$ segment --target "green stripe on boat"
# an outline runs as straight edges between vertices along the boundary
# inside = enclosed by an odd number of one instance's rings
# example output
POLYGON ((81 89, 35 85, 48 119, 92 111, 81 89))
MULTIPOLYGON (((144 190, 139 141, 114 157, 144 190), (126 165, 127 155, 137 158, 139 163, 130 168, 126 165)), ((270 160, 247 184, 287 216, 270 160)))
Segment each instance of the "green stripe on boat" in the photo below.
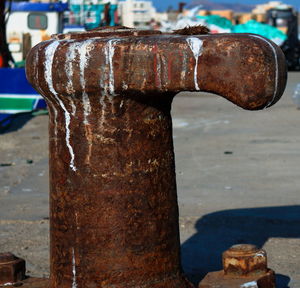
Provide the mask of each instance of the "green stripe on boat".
POLYGON ((0 110, 22 110, 22 112, 25 110, 31 111, 34 107, 34 105, 38 97, 22 98, 0 97, 0 110))

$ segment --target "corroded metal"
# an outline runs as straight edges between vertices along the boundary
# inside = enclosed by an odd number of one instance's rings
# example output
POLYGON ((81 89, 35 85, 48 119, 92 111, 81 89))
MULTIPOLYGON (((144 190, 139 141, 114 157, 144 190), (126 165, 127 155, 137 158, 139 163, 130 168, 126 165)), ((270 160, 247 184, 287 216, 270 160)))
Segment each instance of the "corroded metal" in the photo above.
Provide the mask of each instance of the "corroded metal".
POLYGON ((235 245, 223 253, 223 270, 221 271, 208 273, 206 277, 199 283, 199 288, 271 288, 275 288, 275 272, 267 268, 267 255, 265 250, 257 248, 256 246, 247 244, 243 244, 239 245, 235 245))
POLYGON ((224 252, 222 257, 223 263, 224 274, 226 275, 245 276, 262 274, 266 273, 267 269, 267 256, 265 250, 257 248, 255 245, 242 244, 240 245, 235 245, 231 247, 231 248, 224 252))
POLYGON ((256 110, 271 106, 280 98, 286 83, 286 74, 284 56, 278 47, 264 38, 256 35, 180 35, 123 28, 107 28, 95 31, 54 36, 52 40, 40 43, 32 49, 27 58, 27 77, 32 84, 47 100, 50 113, 50 201, 51 269, 50 288, 135 287, 152 288, 191 287, 183 275, 180 264, 180 250, 175 170, 170 109, 173 98, 180 91, 206 91, 218 94, 246 109, 256 110))
POLYGON ((15 284, 21 281, 25 278, 25 261, 22 259, 17 257, 11 253, 1 253, 0 256, 0 287, 3 286, 7 286, 10 284, 15 284))
POLYGON ((271 270, 267 270, 266 274, 248 277, 229 277, 224 276, 224 271, 212 272, 207 275, 200 283, 198 288, 275 288, 275 273, 271 270))
POLYGON ((28 288, 49 288, 49 279, 43 278, 27 278, 17 283, 10 285, 10 283, 8 283, 4 286, 1 286, 0 284, 0 287, 11 288, 17 287, 28 288))

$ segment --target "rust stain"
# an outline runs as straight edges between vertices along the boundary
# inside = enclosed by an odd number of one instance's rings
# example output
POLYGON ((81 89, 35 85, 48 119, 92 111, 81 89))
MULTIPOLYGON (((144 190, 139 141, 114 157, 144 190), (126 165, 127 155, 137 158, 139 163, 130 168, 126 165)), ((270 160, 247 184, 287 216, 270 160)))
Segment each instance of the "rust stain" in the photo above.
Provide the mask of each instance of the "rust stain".
POLYGON ((174 154, 172 134, 171 103, 177 92, 202 90, 218 94, 245 109, 262 109, 276 103, 284 91, 286 80, 284 56, 278 47, 264 39, 249 35, 199 35, 163 34, 159 32, 134 30, 122 27, 114 28, 110 27, 94 31, 54 36, 51 41, 39 44, 32 49, 27 58, 26 72, 29 81, 47 100, 51 109, 49 129, 50 137, 50 257, 51 265, 50 288, 129 287, 159 288, 192 287, 182 273, 180 261, 180 250, 174 154))

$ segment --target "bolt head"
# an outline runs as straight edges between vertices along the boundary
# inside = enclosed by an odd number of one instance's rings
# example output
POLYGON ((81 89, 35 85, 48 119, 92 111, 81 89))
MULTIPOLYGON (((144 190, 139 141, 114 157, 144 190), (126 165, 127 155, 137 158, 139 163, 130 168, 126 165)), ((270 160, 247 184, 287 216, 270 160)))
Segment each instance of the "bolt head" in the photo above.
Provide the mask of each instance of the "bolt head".
POLYGON ((248 244, 240 244, 233 246, 228 250, 223 253, 223 268, 225 275, 232 276, 251 276, 258 275, 266 273, 267 269, 267 255, 265 250, 257 248, 256 246, 248 244))
POLYGON ((26 269, 25 264, 25 260, 22 259, 17 257, 11 253, 1 253, 0 256, 0 285, 4 285, 8 283, 15 283, 21 281, 25 278, 25 273, 26 269))

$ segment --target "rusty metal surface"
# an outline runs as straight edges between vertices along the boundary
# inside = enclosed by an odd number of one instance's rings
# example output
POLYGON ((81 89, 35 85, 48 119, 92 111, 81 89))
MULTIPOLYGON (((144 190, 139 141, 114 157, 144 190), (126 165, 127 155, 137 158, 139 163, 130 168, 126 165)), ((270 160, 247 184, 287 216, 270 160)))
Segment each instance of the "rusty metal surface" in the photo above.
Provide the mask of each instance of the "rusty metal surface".
POLYGON ((24 280, 19 282, 12 285, 8 285, 2 286, 0 284, 0 287, 11 288, 17 287, 26 288, 49 288, 49 279, 43 278, 28 278, 24 280))
POLYGON ((275 45, 261 37, 250 35, 214 35, 192 36, 154 34, 121 28, 54 36, 53 40, 42 42, 32 49, 27 58, 27 77, 32 84, 47 100, 50 113, 50 227, 51 265, 50 288, 76 287, 81 288, 106 287, 192 287, 183 276, 180 264, 180 251, 175 170, 170 110, 173 97, 180 91, 208 91, 219 94, 245 109, 261 109, 276 103, 285 89, 286 73, 283 54, 275 45))
POLYGON ((25 277, 25 261, 22 259, 17 257, 11 253, 1 253, 0 256, 0 285, 7 286, 8 283, 15 283, 20 281, 24 279, 25 277))
POLYGON ((267 269, 267 255, 265 250, 257 248, 255 245, 242 244, 240 245, 235 245, 223 253, 222 257, 224 273, 225 275, 242 276, 246 276, 262 274, 266 273, 267 269))
POLYGON ((225 276, 223 271, 213 272, 208 274, 201 282, 197 288, 275 288, 275 274, 273 270, 268 270, 265 274, 256 276, 246 277, 233 277, 225 276))
POLYGON ((208 273, 204 279, 199 283, 199 288, 275 288, 275 272, 267 268, 267 253, 262 249, 260 249, 254 245, 246 244, 238 244, 240 245, 235 245, 223 253, 222 257, 223 267, 222 271, 208 273))

